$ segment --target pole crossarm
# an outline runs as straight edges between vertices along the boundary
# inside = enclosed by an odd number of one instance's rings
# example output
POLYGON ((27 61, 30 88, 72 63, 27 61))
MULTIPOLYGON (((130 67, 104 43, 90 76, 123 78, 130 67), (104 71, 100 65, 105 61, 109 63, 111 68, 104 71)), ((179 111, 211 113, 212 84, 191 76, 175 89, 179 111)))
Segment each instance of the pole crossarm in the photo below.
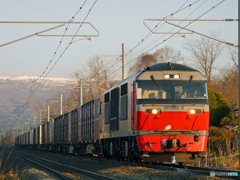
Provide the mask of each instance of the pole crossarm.
POLYGON ((190 22, 197 21, 225 21, 227 22, 238 21, 238 19, 145 19, 143 22, 146 27, 154 34, 180 34, 178 35, 187 34, 195 34, 193 33, 200 35, 217 41, 225 44, 233 46, 238 47, 238 45, 235 45, 231 43, 220 40, 204 34, 197 32, 179 25, 169 22, 170 21, 192 21, 190 22), (144 22, 146 21, 164 21, 166 23, 182 29, 189 31, 190 32, 179 33, 181 32, 155 32, 144 22))
POLYGON ((104 57, 116 57, 118 60, 118 58, 123 56, 119 55, 101 55, 101 59, 104 57))
POLYGON ((71 21, 67 22, 59 22, 53 21, 55 22, 39 21, 40 22, 34 21, 4 21, 0 21, 0 23, 29 23, 46 24, 60 24, 60 25, 47 29, 43 31, 38 32, 27 36, 10 42, 0 45, 0 47, 2 47, 19 41, 35 36, 42 36, 57 37, 61 36, 68 37, 84 37, 88 38, 93 37, 98 37, 100 34, 98 30, 89 22, 75 22, 71 21), (98 33, 95 35, 62 35, 43 35, 41 34, 55 29, 56 29, 65 25, 67 24, 88 24, 98 33))

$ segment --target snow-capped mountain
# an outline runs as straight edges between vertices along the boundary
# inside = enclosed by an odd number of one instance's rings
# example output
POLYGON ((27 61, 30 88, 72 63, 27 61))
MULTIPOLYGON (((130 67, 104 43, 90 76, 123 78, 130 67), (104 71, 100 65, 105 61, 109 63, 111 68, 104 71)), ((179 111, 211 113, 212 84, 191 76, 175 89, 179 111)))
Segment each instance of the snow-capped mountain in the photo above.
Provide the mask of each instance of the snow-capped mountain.
POLYGON ((70 78, 66 78, 50 77, 45 77, 47 78, 43 77, 31 76, 0 76, 0 83, 7 82, 17 83, 20 82, 18 83, 27 82, 25 83, 33 82, 37 82, 50 83, 63 84, 72 83, 76 83, 76 79, 70 78))
MULTIPOLYGON (((0 76, 0 119, 6 118, 7 116, 11 117, 17 114, 21 110, 21 105, 25 104, 30 94, 34 92, 30 102, 32 108, 38 102, 43 102, 43 103, 48 101, 58 94, 62 94, 66 95, 70 91, 69 89, 77 85, 77 80, 72 78, 61 78, 53 77, 39 78, 35 76, 0 76), (5 114, 6 117, 2 117, 1 114, 5 114)), ((25 112, 23 116, 32 116, 33 110, 25 112)))

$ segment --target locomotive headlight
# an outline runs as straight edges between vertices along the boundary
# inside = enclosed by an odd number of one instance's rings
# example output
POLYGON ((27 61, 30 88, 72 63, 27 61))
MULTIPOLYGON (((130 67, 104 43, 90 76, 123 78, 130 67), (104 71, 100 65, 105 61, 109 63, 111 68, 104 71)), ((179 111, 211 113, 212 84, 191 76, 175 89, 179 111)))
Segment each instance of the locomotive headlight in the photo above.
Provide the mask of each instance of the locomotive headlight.
POLYGON ((152 114, 157 114, 158 112, 158 110, 156 109, 152 109, 152 114))
POLYGON ((196 112, 196 110, 192 109, 190 110, 190 114, 195 114, 196 112))
POLYGON ((174 75, 174 78, 179 79, 180 76, 178 75, 174 75))
POLYGON ((168 78, 166 79, 170 78, 170 75, 164 75, 164 78, 168 78))
POLYGON ((202 114, 202 110, 200 109, 189 109, 189 114, 202 114))
POLYGON ((153 115, 159 114, 157 113, 161 110, 159 109, 154 109, 156 108, 152 109, 146 109, 146 113, 149 114, 155 114, 153 115))

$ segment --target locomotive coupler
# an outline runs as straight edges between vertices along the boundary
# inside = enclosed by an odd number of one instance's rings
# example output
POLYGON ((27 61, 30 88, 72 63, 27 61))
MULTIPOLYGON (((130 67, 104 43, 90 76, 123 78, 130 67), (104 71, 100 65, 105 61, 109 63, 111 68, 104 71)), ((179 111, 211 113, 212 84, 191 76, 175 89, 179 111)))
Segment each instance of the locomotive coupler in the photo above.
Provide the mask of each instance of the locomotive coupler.
POLYGON ((181 147, 181 141, 178 139, 174 138, 172 139, 167 141, 167 147, 172 148, 181 147))

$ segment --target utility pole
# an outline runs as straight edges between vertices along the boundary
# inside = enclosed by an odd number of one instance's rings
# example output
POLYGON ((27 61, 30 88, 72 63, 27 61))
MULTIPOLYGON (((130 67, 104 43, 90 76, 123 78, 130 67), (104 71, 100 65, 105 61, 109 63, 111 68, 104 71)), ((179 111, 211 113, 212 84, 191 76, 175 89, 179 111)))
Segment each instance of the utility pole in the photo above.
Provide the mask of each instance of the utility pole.
POLYGON ((122 80, 125 80, 126 78, 126 45, 124 42, 122 45, 122 80))
POLYGON ((122 80, 126 79, 127 75, 126 77, 126 44, 124 43, 122 43, 122 55, 101 55, 101 59, 103 57, 117 57, 117 61, 119 57, 122 57, 122 80))
POLYGON ((62 115, 62 95, 61 93, 60 100, 60 115, 62 115))
POLYGON ((80 93, 79 91, 80 94, 79 105, 82 106, 82 79, 80 79, 79 89, 80 93))
MULTIPOLYGON (((240 25, 239 20, 238 23, 238 82, 240 82, 240 47, 239 49, 240 43, 240 36, 239 38, 240 34, 240 25)), ((240 150, 240 112, 239 110, 239 115, 238 124, 239 128, 238 126, 239 130, 239 138, 238 142, 239 148, 240 150)), ((240 0, 238 0, 238 20, 240 19, 240 0)), ((240 110, 240 83, 238 83, 239 88, 238 90, 239 100, 238 104, 239 103, 238 107, 240 110)), ((239 158, 239 168, 240 166, 240 156, 239 158)))

